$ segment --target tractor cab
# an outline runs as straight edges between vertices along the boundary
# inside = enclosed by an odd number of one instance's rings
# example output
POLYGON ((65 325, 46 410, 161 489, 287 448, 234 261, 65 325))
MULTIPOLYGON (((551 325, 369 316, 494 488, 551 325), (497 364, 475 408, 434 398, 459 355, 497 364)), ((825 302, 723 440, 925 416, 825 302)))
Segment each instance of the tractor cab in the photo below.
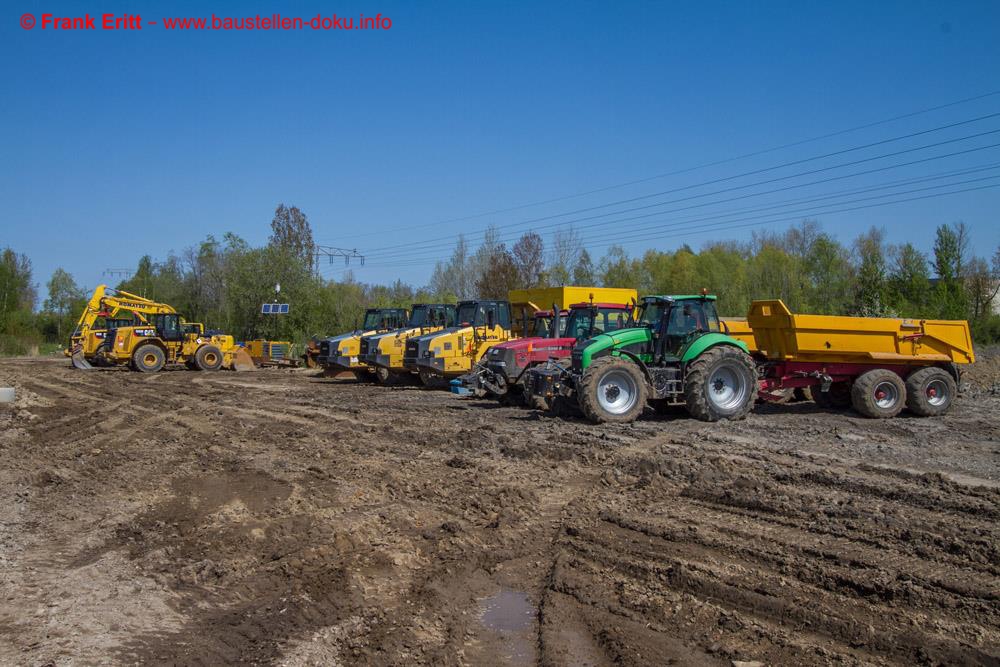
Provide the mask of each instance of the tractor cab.
POLYGON ((655 309, 659 313, 658 322, 652 323, 653 332, 653 362, 674 361, 680 358, 683 352, 694 340, 707 333, 718 333, 722 330, 715 305, 715 296, 699 296, 654 297, 659 300, 655 309))

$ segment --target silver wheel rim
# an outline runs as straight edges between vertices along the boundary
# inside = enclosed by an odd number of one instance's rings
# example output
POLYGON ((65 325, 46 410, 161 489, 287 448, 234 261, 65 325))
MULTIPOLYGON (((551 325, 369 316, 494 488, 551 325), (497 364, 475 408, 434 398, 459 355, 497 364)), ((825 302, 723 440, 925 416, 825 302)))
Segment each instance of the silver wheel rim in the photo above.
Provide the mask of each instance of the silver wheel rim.
POLYGON ((599 381, 597 387, 597 394, 598 402, 602 409, 612 414, 623 414, 629 411, 635 405, 638 394, 638 388, 632 376, 626 372, 619 370, 612 370, 604 375, 599 381))
POLYGON ((949 389, 946 382, 940 379, 934 379, 927 384, 925 391, 927 402, 932 406, 939 407, 946 404, 950 398, 949 393, 949 389))
POLYGON ((874 400, 877 406, 882 409, 890 409, 896 406, 899 399, 899 393, 897 388, 894 383, 886 381, 877 383, 873 390, 873 394, 874 400))
POLYGON ((731 410, 741 407, 746 399, 748 389, 745 377, 738 367, 728 364, 722 364, 711 373, 707 387, 708 399, 718 408, 724 410, 731 410))

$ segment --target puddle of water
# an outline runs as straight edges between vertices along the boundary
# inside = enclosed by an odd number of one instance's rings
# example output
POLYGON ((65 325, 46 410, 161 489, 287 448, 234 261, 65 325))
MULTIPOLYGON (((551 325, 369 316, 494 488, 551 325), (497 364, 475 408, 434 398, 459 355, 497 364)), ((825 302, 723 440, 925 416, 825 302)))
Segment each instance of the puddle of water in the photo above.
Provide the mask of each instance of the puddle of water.
POLYGON ((484 627, 496 633, 499 637, 503 654, 514 665, 534 665, 536 661, 536 631, 537 611, 525 592, 502 588, 498 593, 481 601, 480 606, 481 613, 480 620, 484 627))

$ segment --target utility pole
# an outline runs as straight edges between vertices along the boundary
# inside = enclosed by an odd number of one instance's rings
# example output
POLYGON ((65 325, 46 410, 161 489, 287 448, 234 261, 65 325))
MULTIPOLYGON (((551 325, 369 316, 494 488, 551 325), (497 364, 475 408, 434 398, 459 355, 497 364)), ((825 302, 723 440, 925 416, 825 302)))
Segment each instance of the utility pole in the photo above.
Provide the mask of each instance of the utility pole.
POLYGON ((313 269, 316 276, 319 276, 320 261, 322 257, 327 257, 329 265, 333 263, 335 258, 343 257, 345 265, 349 265, 351 259, 359 259, 363 267, 365 259, 356 249, 345 249, 331 246, 315 245, 313 255, 313 269))

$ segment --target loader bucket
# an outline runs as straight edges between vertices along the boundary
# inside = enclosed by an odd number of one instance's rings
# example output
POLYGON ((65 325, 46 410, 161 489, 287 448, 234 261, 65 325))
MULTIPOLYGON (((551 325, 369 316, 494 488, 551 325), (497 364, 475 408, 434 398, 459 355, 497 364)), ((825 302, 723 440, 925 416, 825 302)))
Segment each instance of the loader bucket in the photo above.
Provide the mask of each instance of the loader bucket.
POLYGON ((71 362, 74 367, 81 370, 93 370, 93 366, 88 362, 81 351, 77 351, 71 355, 71 362))
POLYGON ((234 352, 230 368, 235 371, 240 372, 251 371, 255 369, 255 365, 251 356, 244 348, 239 348, 234 352))

